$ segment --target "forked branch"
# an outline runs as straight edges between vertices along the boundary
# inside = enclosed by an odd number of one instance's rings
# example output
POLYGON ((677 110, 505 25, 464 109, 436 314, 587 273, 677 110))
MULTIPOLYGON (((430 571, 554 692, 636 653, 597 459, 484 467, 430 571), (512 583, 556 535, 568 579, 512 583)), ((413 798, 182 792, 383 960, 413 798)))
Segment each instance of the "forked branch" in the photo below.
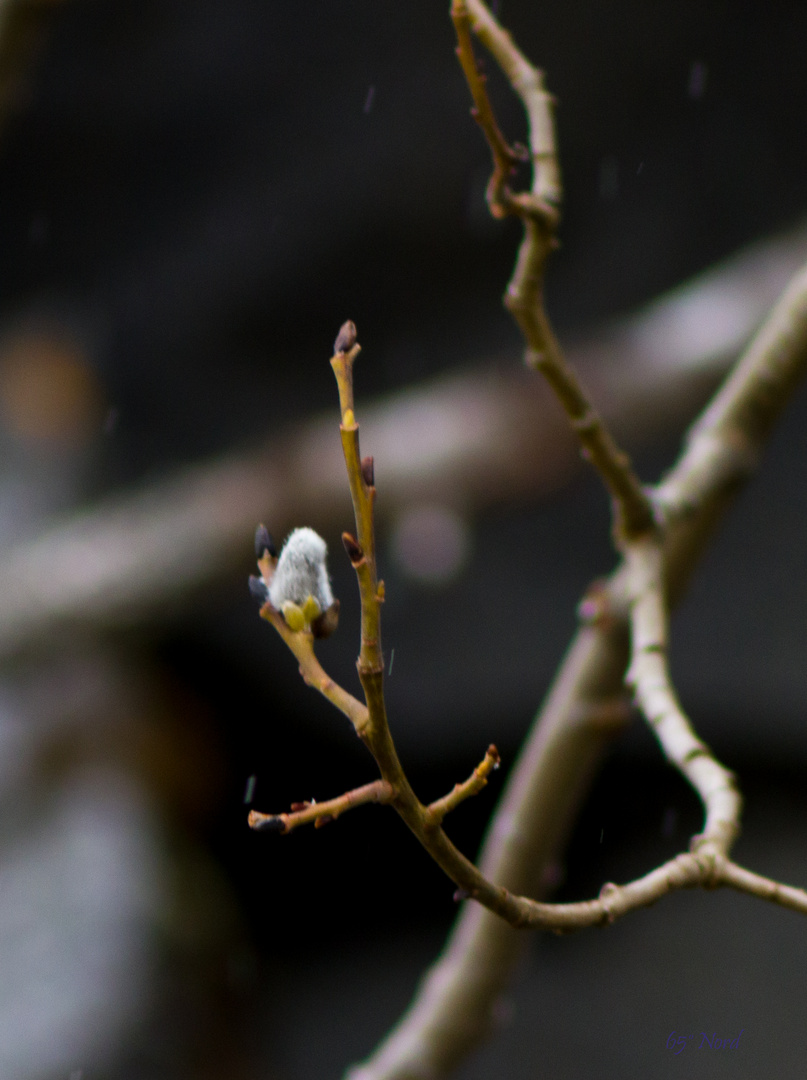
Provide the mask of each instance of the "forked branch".
MULTIPOLYGON (((342 329, 336 343, 350 342, 331 359, 338 383, 342 413, 340 430, 353 503, 358 540, 348 533, 342 538, 358 578, 361 607, 362 637, 358 668, 367 704, 366 709, 325 674, 314 655, 314 635, 308 623, 299 624, 313 597, 294 605, 294 626, 266 600, 260 614, 273 623, 300 662, 304 677, 347 714, 376 760, 384 787, 365 786, 360 801, 385 801, 394 807, 435 861, 457 886, 459 898, 472 898, 516 927, 570 930, 608 922, 675 889, 697 885, 716 886, 728 882, 741 889, 744 873, 729 873, 728 849, 737 831, 740 803, 731 777, 693 733, 672 692, 666 667, 666 621, 662 549, 655 530, 623 543, 626 551, 626 588, 633 640, 633 675, 640 704, 647 709, 666 754, 694 786, 705 806, 705 826, 692 851, 625 886, 607 885, 597 899, 573 904, 548 904, 515 894, 490 880, 451 843, 440 824, 446 813, 483 786, 499 758, 494 746, 469 780, 429 807, 416 797, 397 755, 386 714, 380 634, 380 606, 384 595, 377 578, 373 513, 375 491, 369 459, 361 460, 353 390, 353 362, 359 350, 353 325, 348 322, 342 329)), ((290 816, 253 814, 250 823, 287 831, 290 816)), ((267 551, 259 561, 265 587, 270 590, 274 560, 267 551)), ((359 797, 353 792, 331 801, 339 813, 359 797)), ((771 881, 766 889, 755 891, 778 903, 784 895, 771 881)), ((789 889, 790 906, 803 901, 807 908, 807 893, 789 889)), ((308 806, 300 808, 307 821, 322 816, 308 806)))

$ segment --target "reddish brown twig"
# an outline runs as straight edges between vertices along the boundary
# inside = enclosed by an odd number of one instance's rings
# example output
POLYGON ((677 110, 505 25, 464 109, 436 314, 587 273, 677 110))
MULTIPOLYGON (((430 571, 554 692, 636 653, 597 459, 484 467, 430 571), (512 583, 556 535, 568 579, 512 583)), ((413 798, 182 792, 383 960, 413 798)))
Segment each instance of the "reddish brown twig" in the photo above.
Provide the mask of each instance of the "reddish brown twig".
POLYGON ((299 804, 292 804, 291 812, 278 814, 267 814, 254 810, 250 811, 248 821, 250 827, 259 831, 274 831, 285 835, 300 826, 312 823, 317 827, 337 818, 347 810, 369 803, 389 803, 395 795, 394 788, 385 780, 379 779, 324 802, 318 803, 312 800, 299 804))
POLYGON ((472 114, 482 131, 490 148, 494 166, 486 193, 487 202, 493 216, 499 218, 518 212, 507 182, 519 160, 523 159, 507 141, 496 120, 485 84, 486 80, 479 70, 473 48, 471 36, 471 24, 466 3, 462 0, 453 0, 451 10, 458 43, 456 52, 474 102, 472 114))
POLYGON ((490 773, 499 768, 501 759, 496 746, 492 744, 488 747, 485 757, 466 781, 456 784, 450 793, 431 803, 426 809, 434 825, 439 825, 446 815, 468 798, 478 793, 486 786, 490 773))

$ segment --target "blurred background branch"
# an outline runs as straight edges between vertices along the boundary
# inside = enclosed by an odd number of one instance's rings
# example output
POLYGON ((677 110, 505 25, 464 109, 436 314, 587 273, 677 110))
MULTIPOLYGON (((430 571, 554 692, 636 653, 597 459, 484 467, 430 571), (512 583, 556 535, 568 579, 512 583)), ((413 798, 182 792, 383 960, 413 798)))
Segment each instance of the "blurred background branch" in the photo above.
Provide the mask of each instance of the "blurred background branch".
MULTIPOLYGON (((282 432, 267 447, 186 467, 147 486, 81 511, 0 555, 0 652, 9 652, 72 626, 124 625, 155 618, 213 580, 224 577, 242 558, 257 518, 268 520, 279 535, 303 521, 334 532, 344 522, 346 505, 341 457, 331 418, 325 414, 282 432)), ((446 505, 464 513, 478 513, 503 500, 530 500, 552 494, 568 482, 579 463, 579 451, 564 416, 539 381, 513 364, 498 363, 403 390, 364 409, 362 427, 385 478, 380 514, 390 516, 417 502, 446 505)), ((570 356, 614 433, 634 450, 678 432, 700 406, 807 253, 807 229, 800 229, 757 245, 571 348, 570 356)))

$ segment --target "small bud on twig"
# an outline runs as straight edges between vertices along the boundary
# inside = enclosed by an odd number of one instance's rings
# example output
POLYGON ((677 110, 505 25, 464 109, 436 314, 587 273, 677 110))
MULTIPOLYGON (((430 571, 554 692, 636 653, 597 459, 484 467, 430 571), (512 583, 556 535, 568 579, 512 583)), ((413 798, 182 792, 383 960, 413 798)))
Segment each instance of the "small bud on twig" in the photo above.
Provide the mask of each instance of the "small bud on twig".
POLYGON ((272 537, 265 525, 261 524, 256 528, 255 539, 255 553, 257 558, 261 559, 267 551, 271 558, 277 558, 277 551, 272 537))
POLYGON ((348 532, 342 533, 342 541, 349 558, 354 567, 360 564, 364 556, 364 552, 361 546, 355 538, 348 532))
POLYGON ((288 600, 282 604, 282 611, 285 622, 292 631, 298 632, 304 629, 306 620, 302 608, 292 601, 288 600))
POLYGON ((262 606, 269 600, 269 591, 263 579, 251 574, 248 580, 249 591, 253 598, 262 606))
POLYGON ((303 613, 306 623, 310 623, 320 616, 322 612, 319 602, 310 594, 306 599, 302 607, 303 613))
POLYGON ((322 639, 329 637, 334 633, 338 625, 340 606, 340 601, 336 598, 329 607, 311 622, 311 630, 315 638, 322 639))
POLYGON ((355 325, 352 321, 348 320, 341 327, 334 344, 334 354, 347 353, 355 345, 357 338, 357 330, 355 325))
POLYGON ((374 487, 374 458, 371 456, 367 456, 361 459, 361 470, 364 483, 369 487, 374 487))

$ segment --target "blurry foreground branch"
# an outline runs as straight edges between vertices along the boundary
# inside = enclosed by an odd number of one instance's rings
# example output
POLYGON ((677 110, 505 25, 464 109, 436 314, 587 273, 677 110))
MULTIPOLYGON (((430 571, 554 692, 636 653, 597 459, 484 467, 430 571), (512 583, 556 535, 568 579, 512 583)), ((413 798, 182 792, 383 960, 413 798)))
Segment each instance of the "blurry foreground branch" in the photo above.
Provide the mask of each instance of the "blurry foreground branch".
MULTIPOLYGON (((0 555, 0 654, 6 654, 72 626, 129 624, 154 617, 234 567, 243 553, 243 537, 260 514, 281 532, 304 520, 326 532, 333 529, 346 510, 342 461, 332 438, 329 418, 306 421, 261 449, 188 468, 141 490, 110 498, 0 555)), ((382 510, 390 514, 418 500, 449 502, 461 511, 474 512, 497 500, 537 498, 559 488, 579 465, 578 446, 555 402, 528 372, 487 371, 452 375, 390 396, 363 411, 363 430, 383 467, 385 495, 382 510)), ((705 399, 807 253, 807 228, 755 246, 568 351, 613 435, 632 447, 680 430, 705 399)))

